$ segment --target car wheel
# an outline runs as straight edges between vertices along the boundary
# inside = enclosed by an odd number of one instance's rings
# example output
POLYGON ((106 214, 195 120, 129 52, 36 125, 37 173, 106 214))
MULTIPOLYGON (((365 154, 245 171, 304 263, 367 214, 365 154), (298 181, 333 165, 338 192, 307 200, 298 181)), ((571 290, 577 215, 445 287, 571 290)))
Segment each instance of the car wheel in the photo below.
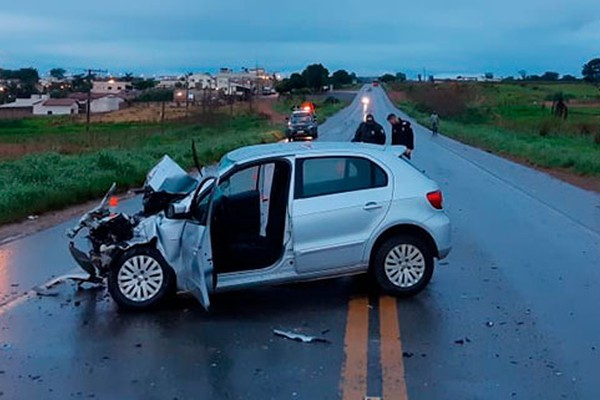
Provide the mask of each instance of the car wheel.
POLYGON ((166 262, 158 250, 147 247, 136 247, 125 252, 112 267, 108 278, 108 288, 112 297, 119 307, 125 309, 133 311, 143 311, 157 306, 169 297, 175 294, 176 289, 174 272, 166 262))
POLYGON ((434 261, 432 252, 424 242, 416 237, 405 235, 397 235, 387 240, 377 249, 373 267, 373 272, 379 285, 384 291, 397 296, 404 297, 415 295, 425 288, 431 279, 434 267, 434 261))

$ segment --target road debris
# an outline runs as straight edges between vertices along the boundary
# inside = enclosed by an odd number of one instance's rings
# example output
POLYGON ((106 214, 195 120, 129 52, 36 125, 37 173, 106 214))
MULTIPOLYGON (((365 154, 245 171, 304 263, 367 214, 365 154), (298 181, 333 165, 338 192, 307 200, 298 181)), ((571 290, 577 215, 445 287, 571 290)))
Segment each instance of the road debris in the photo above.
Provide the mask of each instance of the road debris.
POLYGON ((485 325, 488 327, 492 327, 494 326, 494 322, 492 321, 487 321, 485 325))
POLYGON ((471 343, 471 340, 467 337, 455 340, 454 343, 458 345, 464 345, 466 343, 471 343))
POLYGON ((48 290, 48 288, 41 286, 37 286, 32 289, 38 296, 51 297, 55 297, 59 295, 60 294, 56 291, 52 291, 48 290))
POLYGON ((27 218, 28 220, 33 221, 38 219, 40 217, 37 215, 29 215, 27 218))
POLYGON ((274 329, 273 332, 275 335, 283 337, 292 340, 296 341, 300 341, 304 343, 313 343, 317 342, 326 343, 330 343, 330 341, 324 338, 313 336, 306 335, 288 331, 284 331, 276 329, 274 329))

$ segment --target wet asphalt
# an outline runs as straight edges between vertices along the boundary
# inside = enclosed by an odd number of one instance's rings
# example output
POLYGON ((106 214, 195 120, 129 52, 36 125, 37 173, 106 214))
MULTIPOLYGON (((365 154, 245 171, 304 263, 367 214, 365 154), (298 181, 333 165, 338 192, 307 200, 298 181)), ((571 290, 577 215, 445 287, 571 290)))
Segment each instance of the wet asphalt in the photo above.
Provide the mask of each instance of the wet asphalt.
MULTIPOLYGON (((344 364, 363 345, 368 357, 364 395, 379 397, 389 384, 386 374, 390 357, 380 351, 383 334, 377 327, 388 316, 377 313, 382 301, 366 276, 220 294, 213 299, 213 307, 208 314, 191 297, 181 296, 166 308, 150 314, 139 315, 120 313, 102 288, 79 288, 72 282, 62 282, 45 292, 52 296, 37 296, 31 289, 77 268, 70 258, 64 231, 75 222, 70 222, 0 247, 0 399, 318 399, 363 398, 348 396, 348 371, 357 366, 344 364), (349 301, 368 298, 368 341, 348 341, 348 333, 353 328, 349 301), (318 336, 327 342, 303 343, 274 336, 273 328, 318 336)), ((438 182, 444 192, 446 209, 453 223, 453 252, 438 264, 428 289, 415 298, 397 301, 394 313, 399 324, 401 353, 397 360, 405 372, 394 377, 408 391, 387 392, 385 399, 595 399, 600 397, 600 322, 596 316, 600 295, 600 196, 568 185, 544 174, 456 142, 441 135, 435 137, 415 123, 416 147, 412 163, 438 182)), ((385 127, 385 116, 395 109, 380 88, 364 89, 349 107, 323 124, 320 140, 350 140, 363 113, 362 96, 371 98, 370 109, 385 127)), ((121 205, 130 211, 140 206, 136 198, 121 205)))

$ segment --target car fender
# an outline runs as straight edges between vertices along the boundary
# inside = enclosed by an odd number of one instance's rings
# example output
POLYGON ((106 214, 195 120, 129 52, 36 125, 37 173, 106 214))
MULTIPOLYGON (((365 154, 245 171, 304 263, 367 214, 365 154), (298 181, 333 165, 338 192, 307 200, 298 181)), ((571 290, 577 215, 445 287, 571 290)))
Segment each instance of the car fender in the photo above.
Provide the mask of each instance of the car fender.
POLYGON ((186 221, 182 219, 167 219, 163 212, 146 218, 139 223, 134 230, 134 235, 132 239, 119 246, 122 253, 134 247, 141 246, 150 246, 157 249, 161 254, 167 263, 174 271, 177 275, 182 272, 183 266, 181 260, 181 240, 183 231, 186 221))
POLYGON ((404 232, 410 233, 417 231, 425 236, 425 238, 433 248, 433 251, 436 257, 438 256, 438 246, 434 235, 427 227, 427 226, 418 221, 406 219, 407 220, 400 220, 381 226, 371 237, 367 243, 363 257, 363 262, 366 264, 370 264, 372 254, 381 239, 397 233, 404 232))

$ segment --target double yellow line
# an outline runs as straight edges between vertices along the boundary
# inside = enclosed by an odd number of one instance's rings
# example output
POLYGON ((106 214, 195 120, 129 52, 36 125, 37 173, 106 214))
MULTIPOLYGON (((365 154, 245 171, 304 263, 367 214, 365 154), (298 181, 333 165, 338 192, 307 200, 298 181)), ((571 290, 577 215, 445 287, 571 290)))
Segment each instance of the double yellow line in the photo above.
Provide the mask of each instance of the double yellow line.
MULTIPOLYGON (((367 395, 367 391, 369 322, 369 300, 365 297, 350 299, 349 305, 345 336, 345 360, 342 375, 342 383, 341 387, 343 400, 364 400, 367 395)), ((382 388, 381 399, 386 400, 408 400, 405 379, 404 366, 396 299, 388 296, 383 296, 379 300, 380 344, 382 379, 382 388)))

